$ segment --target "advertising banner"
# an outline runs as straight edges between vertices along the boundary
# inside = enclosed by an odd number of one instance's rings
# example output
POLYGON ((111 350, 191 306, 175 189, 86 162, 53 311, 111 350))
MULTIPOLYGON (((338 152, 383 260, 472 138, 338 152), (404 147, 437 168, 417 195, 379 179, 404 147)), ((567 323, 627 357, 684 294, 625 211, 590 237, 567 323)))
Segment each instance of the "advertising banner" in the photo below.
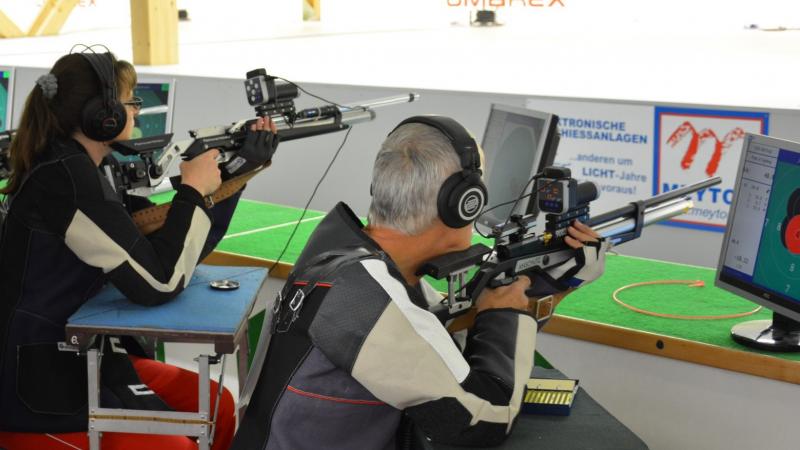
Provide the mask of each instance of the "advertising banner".
POLYGON ((666 224, 713 231, 723 231, 726 224, 729 208, 731 204, 744 135, 746 132, 768 134, 769 113, 683 108, 655 107, 655 135, 653 177, 653 194, 662 193, 705 178, 717 176, 722 178, 721 184, 697 193, 694 198, 695 207, 687 214, 666 224))
POLYGON ((574 178, 597 183, 601 196, 592 206, 593 213, 601 213, 625 204, 711 177, 720 176, 723 184, 698 192, 694 197, 695 207, 688 214, 663 224, 710 231, 723 232, 732 198, 743 138, 746 132, 769 134, 769 113, 763 112, 667 107, 649 105, 542 99, 531 98, 526 101, 526 108, 558 114, 561 140, 555 164, 570 167, 574 178))

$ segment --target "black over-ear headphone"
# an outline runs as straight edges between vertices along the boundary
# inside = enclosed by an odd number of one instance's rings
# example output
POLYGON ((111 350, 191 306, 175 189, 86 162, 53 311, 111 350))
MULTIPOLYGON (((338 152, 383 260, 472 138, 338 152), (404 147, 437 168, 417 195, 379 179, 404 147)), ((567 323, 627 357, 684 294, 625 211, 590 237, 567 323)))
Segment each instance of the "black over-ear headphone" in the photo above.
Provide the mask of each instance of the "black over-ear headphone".
POLYGON ((781 228, 781 239, 783 246, 795 254, 800 246, 800 215, 800 188, 793 191, 789 198, 787 205, 787 217, 783 220, 781 228))
POLYGON ((100 80, 101 95, 93 97, 86 102, 82 109, 81 128, 86 136, 96 141, 108 141, 119 135, 125 128, 128 116, 124 106, 119 100, 116 87, 116 78, 114 66, 115 61, 110 52, 98 53, 91 51, 85 51, 80 53, 90 64, 100 80))
POLYGON ((481 178, 482 173, 479 152, 476 142, 463 126, 453 119, 448 117, 435 115, 422 115, 409 118, 401 122, 395 129, 409 123, 418 123, 434 127, 445 135, 455 150, 459 158, 462 170, 448 177, 440 187, 437 200, 438 214, 443 223, 452 228, 460 228, 468 225, 479 216, 488 200, 488 191, 481 178))

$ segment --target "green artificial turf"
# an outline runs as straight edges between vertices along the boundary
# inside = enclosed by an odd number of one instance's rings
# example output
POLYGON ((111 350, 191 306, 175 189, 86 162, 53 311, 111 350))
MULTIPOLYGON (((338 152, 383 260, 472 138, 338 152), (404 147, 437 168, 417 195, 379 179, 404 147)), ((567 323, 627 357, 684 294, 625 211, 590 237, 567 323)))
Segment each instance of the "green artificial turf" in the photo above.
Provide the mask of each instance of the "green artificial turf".
POLYGON ((753 315, 742 318, 717 320, 692 320, 654 317, 632 311, 614 302, 611 295, 617 288, 633 283, 660 280, 703 280, 706 287, 690 287, 679 285, 658 285, 637 287, 621 292, 618 297, 625 303, 645 310, 663 313, 685 315, 721 315, 738 313, 754 309, 757 305, 738 296, 713 286, 715 275, 715 269, 697 267, 632 257, 609 255, 604 275, 589 285, 581 288, 565 298, 556 310, 557 314, 705 343, 738 350, 751 351, 791 360, 800 360, 800 353, 775 353, 759 352, 737 344, 730 337, 730 330, 733 325, 745 321, 772 318, 772 312, 764 309, 753 315))
POLYGON ((177 191, 169 191, 157 194, 156 194, 149 197, 149 200, 159 205, 165 203, 170 202, 173 198, 176 192, 177 191))
MULTIPOLYGON (((800 360, 800 354, 758 352, 739 345, 730 338, 730 329, 734 324, 750 320, 771 319, 773 313, 767 309, 746 318, 715 320, 692 320, 660 318, 633 312, 613 302, 611 295, 614 290, 624 285, 645 281, 679 279, 704 280, 706 287, 694 288, 677 285, 662 285, 638 287, 620 293, 620 298, 627 303, 640 308, 657 312, 687 315, 723 315, 753 310, 755 304, 713 286, 715 270, 711 269, 632 257, 608 255, 605 274, 601 278, 569 295, 557 308, 556 313, 560 315, 690 340, 738 350, 762 353, 790 360, 800 360)), ((219 250, 274 260, 282 251, 303 210, 243 199, 239 204, 227 236, 218 246, 219 250)), ((309 210, 304 217, 309 220, 300 225, 281 261, 289 263, 295 262, 308 238, 320 221, 324 213, 309 210)), ((444 282, 435 281, 434 286, 443 291, 447 288, 444 282)), ((492 245, 488 240, 476 236, 474 241, 492 245)))
MULTIPOLYGON (((267 203, 258 202, 247 200, 240 201, 228 232, 217 248, 218 250, 269 259, 275 259, 280 255, 302 214, 302 209, 284 207, 267 203)), ((324 216, 322 212, 312 211, 307 211, 293 238, 286 252, 281 258, 281 262, 294 263, 297 259, 310 235, 324 216)))

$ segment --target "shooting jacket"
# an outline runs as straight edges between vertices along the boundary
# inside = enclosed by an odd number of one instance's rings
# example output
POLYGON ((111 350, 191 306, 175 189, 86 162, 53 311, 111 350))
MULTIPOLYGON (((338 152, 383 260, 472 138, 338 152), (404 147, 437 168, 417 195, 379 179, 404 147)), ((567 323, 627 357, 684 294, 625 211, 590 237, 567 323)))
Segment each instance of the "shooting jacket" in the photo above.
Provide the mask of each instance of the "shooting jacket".
MULTIPOLYGON (((158 305, 175 297, 189 281, 197 262, 213 248, 227 229, 238 195, 208 211, 199 192, 188 186, 179 186, 163 228, 147 236, 142 235, 131 220, 128 209, 80 144, 73 140, 52 142, 36 161, 33 169, 13 197, 0 240, 0 415, 0 429, 7 431, 62 432, 87 430, 87 397, 86 360, 74 352, 59 350, 58 343, 64 341, 66 321, 86 300, 95 295, 105 282, 110 281, 132 301, 145 305, 158 305)), ((151 406, 157 410, 165 407, 159 399, 134 395, 128 386, 139 381, 124 352, 120 357, 117 345, 112 345, 114 351, 103 352, 101 405, 109 407, 151 406)))
POLYGON ((408 285, 390 258, 363 232, 360 220, 341 202, 325 217, 311 237, 281 295, 282 299, 270 329, 274 329, 268 348, 257 349, 267 354, 261 372, 248 375, 259 379, 231 449, 395 449, 396 433, 404 411, 433 441, 464 445, 494 445, 506 438, 519 411, 524 388, 532 369, 537 325, 532 317, 515 309, 491 310, 480 313, 467 337, 463 353, 428 306, 443 299, 424 279, 417 287, 408 285), (327 278, 311 261, 320 255, 348 248, 366 249, 373 256, 342 264, 327 278), (313 280, 319 281, 302 302, 294 319, 289 305, 297 305, 296 291, 309 286, 313 280))

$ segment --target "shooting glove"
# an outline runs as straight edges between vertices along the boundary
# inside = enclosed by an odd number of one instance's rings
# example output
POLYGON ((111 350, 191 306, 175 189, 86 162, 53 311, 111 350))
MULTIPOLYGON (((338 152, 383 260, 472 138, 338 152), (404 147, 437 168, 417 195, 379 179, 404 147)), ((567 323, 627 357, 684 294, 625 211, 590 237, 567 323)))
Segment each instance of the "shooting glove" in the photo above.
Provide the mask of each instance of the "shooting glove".
POLYGON ((604 272, 606 252, 612 247, 611 242, 601 237, 597 242, 588 242, 580 249, 576 250, 576 255, 559 265, 538 273, 533 283, 531 291, 535 291, 536 296, 550 295, 588 284, 601 276, 604 272))
POLYGON ((256 131, 248 130, 245 138, 245 142, 233 158, 224 165, 222 172, 222 179, 226 180, 251 171, 269 162, 273 156, 279 144, 280 138, 276 135, 267 130, 262 130, 256 131))

